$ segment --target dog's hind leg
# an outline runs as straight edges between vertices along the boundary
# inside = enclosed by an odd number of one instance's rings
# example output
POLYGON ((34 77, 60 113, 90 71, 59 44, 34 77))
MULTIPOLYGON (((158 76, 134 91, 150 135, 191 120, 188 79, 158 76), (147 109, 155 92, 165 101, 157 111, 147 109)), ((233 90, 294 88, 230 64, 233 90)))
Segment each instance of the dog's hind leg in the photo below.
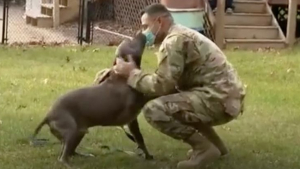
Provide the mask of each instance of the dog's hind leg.
POLYGON ((60 132, 59 132, 53 128, 50 127, 50 131, 52 134, 53 135, 62 143, 63 142, 63 138, 60 132))
POLYGON ((56 120, 49 123, 50 130, 53 135, 59 140, 62 142, 62 149, 59 157, 58 160, 63 163, 66 167, 71 168, 69 164, 69 158, 72 154, 76 148, 79 143, 76 143, 76 139, 78 136, 77 126, 76 122, 72 116, 70 116, 70 114, 66 112, 67 113, 61 113, 61 114, 60 118, 56 119, 56 120))
POLYGON ((74 136, 74 143, 72 148, 71 155, 77 156, 88 157, 94 157, 94 155, 92 154, 86 154, 80 153, 76 151, 76 147, 78 146, 85 135, 86 132, 85 131, 83 132, 79 132, 75 135, 77 136, 74 136))
POLYGON ((130 131, 133 135, 137 144, 138 144, 138 148, 142 150, 145 156, 145 159, 149 160, 153 159, 153 156, 149 153, 145 144, 144 141, 143 137, 140 131, 139 125, 137 119, 134 120, 130 123, 128 125, 130 131))

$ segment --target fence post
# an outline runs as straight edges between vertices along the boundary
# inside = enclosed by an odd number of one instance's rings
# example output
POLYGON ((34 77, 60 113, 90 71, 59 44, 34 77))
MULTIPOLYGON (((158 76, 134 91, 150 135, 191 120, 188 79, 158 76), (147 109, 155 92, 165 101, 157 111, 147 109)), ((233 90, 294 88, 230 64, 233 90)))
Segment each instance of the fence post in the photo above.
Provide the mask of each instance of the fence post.
POLYGON ((296 27, 297 15, 297 6, 298 0, 289 0, 288 14, 287 29, 286 43, 290 46, 292 46, 295 42, 296 27))
POLYGON ((55 28, 59 26, 60 22, 60 11, 59 4, 59 0, 53 0, 53 25, 55 28))
POLYGON ((215 31, 215 42, 221 49, 224 48, 224 27, 225 11, 225 1, 223 0, 218 0, 217 5, 216 18, 215 22, 216 26, 215 31))
POLYGON ((1 40, 1 44, 3 44, 7 43, 8 39, 7 40, 8 26, 8 14, 9 4, 9 0, 3 0, 3 9, 2 18, 3 16, 2 20, 3 18, 2 23, 2 33, 1 31, 2 36, 1 40))

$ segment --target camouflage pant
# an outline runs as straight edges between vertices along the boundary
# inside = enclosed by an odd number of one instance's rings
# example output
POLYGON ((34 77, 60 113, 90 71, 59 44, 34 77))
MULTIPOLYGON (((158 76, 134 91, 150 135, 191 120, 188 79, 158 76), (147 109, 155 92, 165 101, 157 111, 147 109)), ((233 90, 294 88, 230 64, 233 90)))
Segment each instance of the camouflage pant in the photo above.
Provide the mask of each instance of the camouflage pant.
POLYGON ((182 92, 180 93, 163 96, 153 100, 147 103, 143 109, 144 116, 148 123, 161 132, 167 135, 176 139, 183 140, 189 137, 197 131, 194 126, 199 123, 211 126, 217 125, 224 124, 232 120, 232 117, 225 113, 224 107, 221 103, 212 101, 208 102, 203 96, 201 92, 182 92))

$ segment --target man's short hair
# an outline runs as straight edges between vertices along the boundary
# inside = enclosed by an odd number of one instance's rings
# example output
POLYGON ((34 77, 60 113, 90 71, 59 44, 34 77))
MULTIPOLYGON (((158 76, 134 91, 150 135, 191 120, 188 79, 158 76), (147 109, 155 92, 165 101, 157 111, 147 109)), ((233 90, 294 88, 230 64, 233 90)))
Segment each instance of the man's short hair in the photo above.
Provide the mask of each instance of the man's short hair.
POLYGON ((171 16, 171 15, 168 9, 163 5, 159 3, 153 3, 153 4, 146 6, 144 10, 141 11, 141 15, 144 15, 142 14, 146 13, 150 16, 154 16, 160 14, 165 14, 167 16, 171 16))

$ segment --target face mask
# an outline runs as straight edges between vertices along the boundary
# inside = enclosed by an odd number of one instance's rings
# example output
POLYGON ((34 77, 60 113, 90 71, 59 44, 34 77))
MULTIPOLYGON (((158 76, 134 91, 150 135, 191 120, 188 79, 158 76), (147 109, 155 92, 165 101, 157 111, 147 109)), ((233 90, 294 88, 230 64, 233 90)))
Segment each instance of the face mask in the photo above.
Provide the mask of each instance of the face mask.
POLYGON ((152 33, 151 29, 149 29, 149 28, 144 31, 143 32, 143 33, 146 37, 146 42, 147 40, 146 45, 152 46, 154 44, 156 37, 158 33, 161 28, 161 24, 155 35, 152 33))
POLYGON ((150 29, 146 29, 148 30, 143 31, 143 33, 146 37, 146 45, 150 46, 154 44, 155 38, 155 36, 150 29))

